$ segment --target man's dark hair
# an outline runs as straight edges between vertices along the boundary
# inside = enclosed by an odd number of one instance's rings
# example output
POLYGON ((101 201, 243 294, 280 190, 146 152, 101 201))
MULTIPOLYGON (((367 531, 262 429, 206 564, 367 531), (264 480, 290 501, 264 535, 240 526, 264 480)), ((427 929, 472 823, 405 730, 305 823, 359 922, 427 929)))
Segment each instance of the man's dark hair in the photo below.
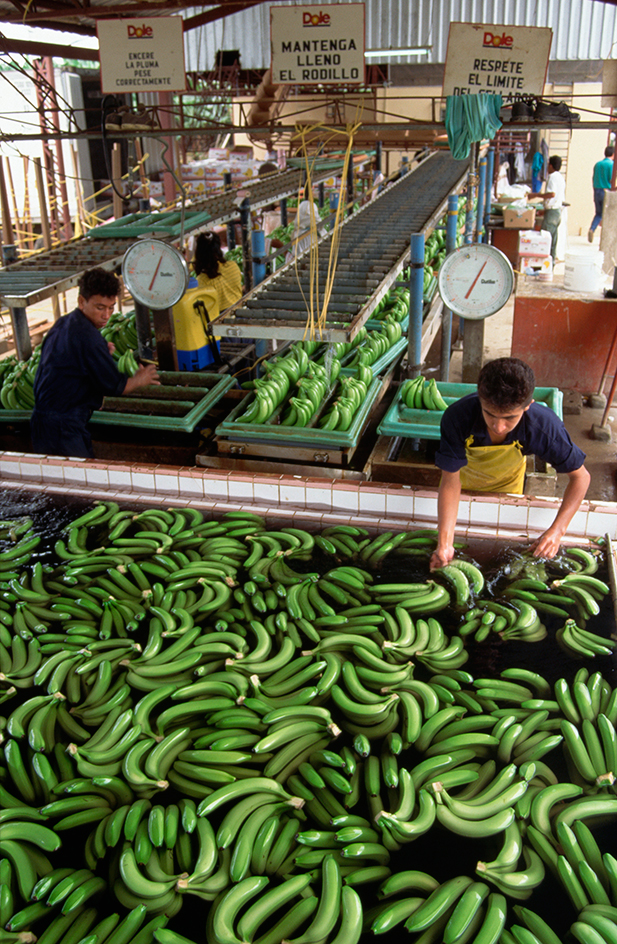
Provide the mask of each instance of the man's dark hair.
POLYGON ((562 159, 559 155, 554 155, 549 158, 549 163, 551 164, 555 171, 560 171, 562 164, 562 159))
POLYGON ((481 369, 478 380, 478 393, 481 399, 502 411, 512 408, 522 409, 529 405, 532 399, 535 386, 535 377, 532 368, 518 358, 504 357, 487 362, 481 369))
POLYGON ((220 238, 216 232, 208 231, 199 234, 196 239, 193 263, 195 274, 198 275, 203 272, 211 279, 216 278, 219 274, 219 264, 225 262, 225 258, 222 251, 220 238))
POLYGON ((105 298, 114 298, 118 296, 120 292, 120 282, 117 276, 113 272, 105 270, 100 267, 95 267, 83 273, 78 283, 79 294, 87 301, 95 295, 99 295, 105 298))
POLYGON ((604 151, 604 154, 605 158, 609 158, 613 157, 615 152, 615 148, 612 146, 607 146, 604 151))

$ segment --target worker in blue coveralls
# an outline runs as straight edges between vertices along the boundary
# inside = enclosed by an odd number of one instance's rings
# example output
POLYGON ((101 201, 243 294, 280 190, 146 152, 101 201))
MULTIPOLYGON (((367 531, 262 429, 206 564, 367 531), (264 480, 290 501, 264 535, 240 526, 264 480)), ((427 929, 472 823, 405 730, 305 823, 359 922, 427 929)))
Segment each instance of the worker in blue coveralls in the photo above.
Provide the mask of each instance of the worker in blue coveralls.
POLYGON ((446 409, 441 420, 441 438, 435 461, 442 472, 438 498, 438 543, 431 560, 431 569, 444 566, 454 558, 454 536, 461 489, 482 492, 523 494, 526 456, 533 453, 553 466, 558 473, 565 473, 569 480, 555 518, 549 528, 532 544, 533 556, 551 558, 558 552, 561 541, 589 486, 590 476, 584 465, 585 455, 571 440, 562 420, 549 407, 534 401, 535 378, 532 368, 517 358, 504 357, 486 363, 480 371, 477 391, 461 398, 446 409))
POLYGON ((141 367, 131 378, 119 371, 112 356, 115 346, 103 338, 100 332, 114 312, 120 287, 119 279, 112 273, 100 268, 93 268, 83 273, 79 281, 78 307, 56 322, 45 337, 34 384, 35 406, 31 418, 31 440, 36 453, 88 458, 95 457, 87 425, 93 411, 101 407, 104 396, 120 396, 146 385, 159 383, 156 367, 151 364, 141 367))
POLYGON ((597 228, 602 222, 604 200, 606 191, 611 189, 612 185, 614 162, 614 147, 608 145, 604 151, 604 158, 596 163, 594 167, 592 180, 595 210, 595 214, 588 232, 588 240, 591 244, 594 239, 594 233, 597 228))

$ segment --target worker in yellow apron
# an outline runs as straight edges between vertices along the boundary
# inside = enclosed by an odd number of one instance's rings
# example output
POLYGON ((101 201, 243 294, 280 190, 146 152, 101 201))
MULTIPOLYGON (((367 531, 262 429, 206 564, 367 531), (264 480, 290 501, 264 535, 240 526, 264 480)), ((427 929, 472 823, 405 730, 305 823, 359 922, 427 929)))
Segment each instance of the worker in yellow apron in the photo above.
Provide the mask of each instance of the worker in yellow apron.
POLYGON ((569 478, 561 504, 553 522, 532 546, 534 556, 554 557, 571 521, 587 493, 590 477, 584 465, 585 455, 572 441, 561 419, 549 407, 534 401, 535 378, 531 367, 516 358, 500 358, 485 364, 479 375, 477 392, 464 397, 449 406, 442 416, 440 445, 435 460, 442 473, 438 498, 438 543, 431 560, 431 569, 445 566, 454 556, 454 537, 461 491, 523 494, 526 456, 536 455, 569 478))

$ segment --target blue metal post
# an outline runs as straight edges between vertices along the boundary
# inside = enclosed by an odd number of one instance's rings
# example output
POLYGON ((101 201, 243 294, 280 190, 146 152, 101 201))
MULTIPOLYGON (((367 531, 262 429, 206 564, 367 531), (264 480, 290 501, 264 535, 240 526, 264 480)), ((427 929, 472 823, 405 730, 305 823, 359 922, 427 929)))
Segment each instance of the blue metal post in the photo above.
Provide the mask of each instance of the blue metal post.
POLYGON ((263 260, 266 254, 265 249, 265 234, 263 230, 251 230, 251 249, 252 261, 253 285, 258 285, 266 276, 266 266, 263 260))
POLYGON ((491 211, 492 201, 492 193, 494 170, 494 163, 495 153, 494 148, 490 148, 487 155, 487 164, 486 179, 485 198, 484 219, 485 231, 488 235, 487 227, 491 211))
POLYGON ((485 194, 487 174, 487 161, 485 156, 479 161, 479 180, 477 206, 477 220, 478 242, 482 242, 487 241, 484 229, 484 210, 485 194))
MULTIPOLYGON (((446 383, 449 379, 449 371, 451 347, 452 325, 452 312, 444 305, 442 315, 441 359, 440 364, 440 380, 446 383)), ((446 251, 448 255, 456 249, 458 210, 458 195, 449 195, 446 222, 446 251)))
POLYGON ((423 233, 412 233, 410 241, 410 309, 407 362, 409 375, 413 378, 421 373, 421 351, 423 307, 423 291, 425 238, 423 233))

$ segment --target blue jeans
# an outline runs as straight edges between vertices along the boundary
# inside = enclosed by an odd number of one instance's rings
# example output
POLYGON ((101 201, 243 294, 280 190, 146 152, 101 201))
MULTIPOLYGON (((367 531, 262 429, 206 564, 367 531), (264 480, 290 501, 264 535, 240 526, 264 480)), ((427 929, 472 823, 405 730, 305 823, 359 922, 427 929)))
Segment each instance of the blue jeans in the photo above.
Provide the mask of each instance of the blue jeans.
POLYGON ((591 231, 595 231, 602 220, 604 197, 606 191, 601 188, 594 188, 594 194, 595 214, 590 227, 591 231))

